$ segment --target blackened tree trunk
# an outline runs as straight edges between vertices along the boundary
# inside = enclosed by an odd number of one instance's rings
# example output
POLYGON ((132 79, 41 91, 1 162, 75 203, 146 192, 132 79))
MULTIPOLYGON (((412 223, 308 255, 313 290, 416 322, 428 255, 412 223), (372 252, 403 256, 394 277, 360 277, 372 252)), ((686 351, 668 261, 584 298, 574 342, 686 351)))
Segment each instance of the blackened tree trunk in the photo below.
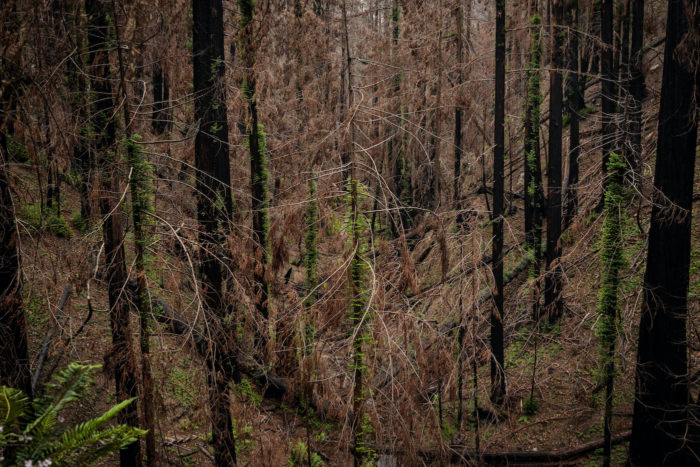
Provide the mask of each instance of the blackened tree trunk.
POLYGON ((640 324, 636 376, 635 399, 630 456, 631 461, 637 465, 683 465, 688 421, 688 382, 686 321, 688 316, 687 298, 689 282, 692 196, 696 153, 697 130, 696 103, 687 93, 695 87, 694 72, 689 70, 684 54, 698 52, 678 47, 684 37, 692 28, 688 21, 686 6, 693 8, 696 16, 700 6, 698 1, 670 0, 668 4, 667 26, 658 131, 657 156, 654 179, 654 192, 641 320, 640 324))
MULTIPOLYGON (((20 259, 18 247, 19 236, 16 228, 14 204, 12 198, 9 183, 7 139, 3 129, 0 135, 1 140, 0 155, 0 384, 20 389, 31 397, 32 393, 26 319, 21 292, 20 259)), ((3 97, 2 104, 7 101, 3 97)))
POLYGON ((222 296, 224 280, 220 248, 225 238, 221 227, 229 222, 232 213, 226 97, 223 80, 224 72, 223 8, 221 0, 193 0, 193 64, 194 92, 198 97, 195 103, 194 116, 199 128, 195 137, 195 164, 197 171, 197 199, 201 266, 200 274, 210 336, 208 370, 209 401, 212 420, 212 443, 216 465, 232 465, 236 463, 235 442, 227 392, 229 376, 226 371, 225 354, 230 350, 229 333, 223 328, 227 310, 222 296))
MULTIPOLYGON (((544 195, 542 185, 539 126, 540 122, 540 108, 542 99, 541 90, 541 75, 540 69, 542 50, 541 26, 542 20, 537 7, 538 2, 531 2, 530 18, 530 52, 528 68, 528 94, 526 100, 525 131, 525 168, 524 172, 525 224, 526 250, 533 257, 529 275, 531 280, 537 281, 540 274, 540 269, 542 254, 542 220, 544 207, 544 195)), ((539 296, 537 292, 538 287, 534 286, 533 291, 534 298, 533 305, 533 314, 535 318, 539 318, 539 296)))
POLYGON ((491 401, 497 405, 502 405, 506 390, 504 364, 503 322, 503 215, 504 193, 504 125, 505 97, 505 0, 497 0, 496 5, 495 68, 495 99, 494 140, 495 144, 493 166, 494 181, 492 227, 493 225, 492 271, 494 278, 494 305, 492 309, 490 318, 491 324, 491 401))
POLYGON ((462 100, 463 92, 462 88, 464 77, 464 15, 461 1, 458 1, 455 10, 456 34, 456 57, 458 69, 456 85, 458 89, 456 103, 454 111, 455 118, 454 133, 454 175, 453 198, 455 202, 455 207, 458 212, 456 221, 458 230, 462 228, 463 216, 461 210, 460 196, 461 186, 461 171, 462 157, 464 152, 463 143, 463 136, 462 132, 463 128, 463 98, 462 100))
POLYGON ((86 71, 86 52, 85 48, 86 38, 85 34, 86 28, 84 17, 84 1, 77 1, 73 2, 66 2, 66 15, 70 20, 70 30, 77 47, 77 53, 68 68, 69 82, 69 87, 71 94, 71 108, 75 119, 81 124, 73 148, 72 163, 75 167, 79 176, 80 211, 83 228, 87 228, 92 216, 92 206, 90 196, 92 192, 92 174, 95 167, 89 142, 88 107, 89 103, 87 93, 88 88, 86 71))
MULTIPOLYGON (((89 61, 92 67, 91 74, 95 78, 92 84, 91 123, 96 132, 92 143, 97 154, 100 173, 99 186, 99 208, 104 219, 103 228, 103 237, 107 269, 108 293, 110 312, 110 325, 112 337, 112 348, 106 358, 114 372, 118 401, 138 396, 136 372, 130 334, 129 305, 124 293, 127 277, 123 244, 124 234, 122 214, 118 206, 118 197, 122 189, 119 170, 116 158, 116 131, 115 110, 108 49, 109 25, 106 15, 106 6, 98 0, 86 0, 86 12, 88 16, 88 35, 89 61)), ((119 452, 122 466, 140 465, 141 460, 140 445, 138 440, 119 452)), ((138 404, 132 403, 120 413, 120 423, 138 427, 138 404)))
POLYGON ((254 289, 254 301, 256 309, 263 321, 263 329, 257 329, 256 344, 264 354, 264 348, 267 341, 267 324, 269 316, 269 284, 265 274, 269 264, 269 223, 268 176, 266 157, 265 136, 259 123, 257 103, 256 84, 256 77, 253 68, 255 64, 256 44, 253 20, 256 6, 252 0, 239 0, 241 16, 241 23, 239 43, 241 44, 241 56, 244 66, 244 77, 242 93, 248 104, 248 120, 247 124, 248 142, 250 157, 252 224, 255 263, 253 275, 254 289))
MULTIPOLYGON (((602 129, 601 133, 602 141, 602 170, 605 177, 610 153, 614 149, 615 135, 615 130, 613 122, 613 118, 616 108, 615 95, 615 86, 616 76, 613 65, 613 0, 602 0, 601 11, 601 49, 602 109, 602 129)), ((604 195, 602 195, 598 207, 599 212, 603 208, 604 195)), ((606 182, 604 177, 604 186, 606 182)))
POLYGON ((564 229, 568 228, 576 214, 578 203, 577 187, 579 176, 579 165, 578 161, 580 150, 579 113, 583 106, 583 89, 579 74, 580 73, 578 23, 578 0, 567 0, 566 13, 566 23, 569 28, 567 48, 567 76, 566 83, 567 105, 567 113, 569 117, 569 129, 570 133, 569 144, 568 170, 566 182, 564 213, 564 229))
POLYGON ((153 211, 151 201, 152 191, 151 166, 144 158, 143 152, 139 144, 139 138, 132 135, 130 126, 131 114, 126 77, 126 65, 123 50, 115 0, 112 0, 112 9, 117 47, 117 55, 119 64, 120 92, 123 102, 124 134, 126 138, 126 159, 130 169, 131 176, 128 182, 131 194, 135 260, 134 267, 136 274, 136 295, 135 300, 139 315, 139 345, 141 353, 141 395, 142 419, 141 428, 148 431, 145 435, 146 452, 144 456, 146 465, 150 467, 157 464, 155 441, 155 416, 154 383, 150 363, 150 330, 151 302, 148 290, 146 272, 147 251, 150 240, 149 232, 151 220, 149 216, 153 211))
POLYGON ((168 78, 160 63, 156 62, 152 68, 153 103, 152 124, 152 128, 156 134, 162 134, 168 126, 169 116, 168 106, 169 96, 169 87, 168 78))
POLYGON ((393 0, 391 12, 392 52, 393 63, 397 68, 394 80, 394 85, 391 93, 392 103, 392 114, 398 116, 398 123, 390 126, 388 131, 393 135, 388 139, 386 150, 389 163, 392 172, 391 177, 393 183, 389 186, 394 192, 393 202, 398 212, 398 217, 392 217, 391 228, 393 237, 397 238, 412 222, 412 212, 408 206, 410 202, 410 165, 405 153, 405 133, 404 129, 405 121, 404 109, 401 103, 402 95, 401 91, 403 79, 398 42, 401 31, 401 9, 398 0, 393 0))
MULTIPOLYGON (((3 78, 0 82, 0 384, 20 389, 32 398, 32 393, 26 317, 23 306, 20 264, 19 236, 16 226, 15 209, 10 186, 8 134, 12 126, 10 116, 16 104, 17 94, 24 87, 19 85, 21 66, 21 46, 15 48, 5 47, 2 56, 3 78)), ((15 1, 7 1, 0 9, 0 32, 11 41, 19 28, 19 24, 15 21, 17 6, 15 1)))
POLYGON ((562 108, 563 94, 562 90, 563 40, 564 35, 563 20, 563 0, 552 0, 552 15, 551 50, 552 56, 550 76, 549 161, 548 165, 547 208, 547 249, 546 253, 547 269, 545 277, 545 299, 544 306, 551 322, 555 321, 561 314, 561 283, 559 259, 561 255, 561 248, 559 242, 561 231, 562 198, 561 194, 562 182, 562 125, 563 115, 562 108))
POLYGON ((644 0, 632 0, 631 11, 632 17, 631 21, 630 68, 629 78, 630 82, 629 90, 630 94, 629 124, 630 138, 630 146, 625 158, 632 173, 632 180, 638 171, 641 160, 641 135, 642 103, 644 91, 643 56, 644 0))

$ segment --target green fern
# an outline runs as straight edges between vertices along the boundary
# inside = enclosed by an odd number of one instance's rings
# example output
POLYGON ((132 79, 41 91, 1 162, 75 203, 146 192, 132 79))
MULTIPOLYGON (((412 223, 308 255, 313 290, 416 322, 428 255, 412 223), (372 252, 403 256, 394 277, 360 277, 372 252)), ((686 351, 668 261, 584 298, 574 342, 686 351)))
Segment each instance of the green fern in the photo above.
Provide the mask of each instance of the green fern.
POLYGON ((133 402, 133 398, 124 401, 112 407, 102 415, 72 427, 65 425, 59 414, 62 409, 85 396, 89 387, 93 382, 93 374, 100 366, 71 363, 67 368, 54 377, 54 381, 46 384, 46 395, 31 402, 22 391, 4 386, 0 387, 0 466, 31 465, 89 465, 104 457, 112 454, 132 443, 145 434, 144 430, 124 425, 108 425, 126 406, 133 402))

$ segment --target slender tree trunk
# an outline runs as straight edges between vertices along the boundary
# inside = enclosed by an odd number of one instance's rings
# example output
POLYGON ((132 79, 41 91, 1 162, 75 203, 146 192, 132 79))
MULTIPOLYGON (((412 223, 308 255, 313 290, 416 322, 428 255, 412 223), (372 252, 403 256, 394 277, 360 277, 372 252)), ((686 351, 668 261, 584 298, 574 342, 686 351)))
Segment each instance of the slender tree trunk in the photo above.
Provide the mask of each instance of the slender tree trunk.
MULTIPOLYGON (((115 111, 108 50, 106 49, 109 31, 105 5, 98 0, 86 0, 86 10, 88 17, 88 31, 89 59, 95 79, 92 84, 91 125, 97 130, 93 143, 97 154, 100 173, 99 190, 99 208, 104 220, 102 229, 107 269, 112 349, 107 357, 114 372, 118 401, 138 396, 137 378, 130 335, 129 304, 123 293, 128 277, 126 269, 123 242, 124 234, 122 214, 117 205, 122 188, 116 153, 116 130, 115 111)), ((136 441, 120 451, 120 461, 122 466, 140 465, 141 461, 140 443, 136 441)), ((135 402, 121 412, 120 423, 138 427, 138 408, 135 402)))
POLYGON ((455 151, 454 160, 454 179, 453 196, 455 203, 455 207, 458 212, 456 222, 459 230, 463 222, 463 215, 461 211, 460 195, 461 189, 461 171, 462 157, 464 152, 463 143, 463 98, 464 92, 463 88, 464 74, 464 15, 461 0, 458 0, 455 10, 456 34, 456 59, 458 68, 457 79, 457 95, 454 113, 455 117, 454 138, 453 142, 455 151))
POLYGON ((501 405, 504 400, 506 390, 504 364, 503 323, 504 312, 503 307, 503 215, 504 193, 504 125, 505 97, 505 15, 505 0, 497 0, 496 4, 495 69, 495 99, 494 140, 495 144, 493 166, 494 183, 493 194, 493 213, 492 217, 493 227, 492 272, 494 276, 494 306, 491 311, 490 319, 491 323, 491 401, 496 405, 501 405))
MULTIPOLYGON (((431 143, 432 155, 432 165, 433 185, 432 190, 434 194, 434 209, 437 211, 441 204, 442 192, 441 142, 440 136, 442 129, 443 112, 442 109, 443 66, 442 49, 442 28, 441 26, 438 33, 437 48, 437 69, 438 75, 437 79, 435 111, 433 113, 431 143)), ((441 9, 443 3, 439 2, 439 8, 441 9)))
POLYGON ((668 6, 666 38, 658 129, 657 156, 654 179, 654 199, 649 236, 647 266, 644 279, 644 294, 639 332, 633 425, 630 447, 630 460, 637 465, 693 465, 685 450, 688 421, 688 380, 686 323, 688 316, 688 296, 691 232, 692 199, 698 126, 696 102, 687 95, 695 84, 694 70, 689 70, 688 59, 683 54, 698 53, 678 47, 685 35, 698 24, 700 1, 670 0, 668 6), (693 9, 695 24, 689 24, 686 6, 693 9))
POLYGON ((133 137, 130 124, 131 112, 126 81, 126 66, 121 43, 121 37, 115 0, 112 0, 112 9, 117 45, 121 94, 123 99, 124 133, 126 137, 126 157, 131 173, 129 184, 131 193, 135 259, 136 285, 136 302, 139 314, 142 395, 141 396, 142 418, 141 428, 147 431, 145 438, 146 450, 145 457, 146 465, 150 467, 157 464, 155 441, 155 414, 154 383, 150 363, 150 330, 149 317, 152 312, 146 277, 146 262, 145 253, 149 242, 148 227, 150 220, 147 216, 152 212, 151 200, 152 188, 151 184, 150 165, 145 161, 137 140, 133 137))
POLYGON ((633 184, 636 180, 636 174, 638 173, 642 155, 641 141, 642 125, 642 102, 644 95, 644 76, 642 68, 644 55, 643 50, 644 4, 644 0, 632 0, 631 11, 632 16, 630 54, 630 84, 629 89, 631 102, 629 113, 630 147, 625 160, 633 173, 631 177, 633 184))
MULTIPOLYGON (((350 138, 347 143, 350 168, 350 224, 353 252, 348 276, 351 301, 350 308, 350 320, 355 328, 353 332, 352 344, 353 372, 353 436, 354 466, 373 465, 376 461, 376 452, 372 449, 373 441, 371 437, 373 429, 369 412, 365 407, 365 402, 369 396, 369 389, 367 383, 369 381, 365 345, 369 342, 368 319, 365 315, 366 297, 366 278, 363 239, 364 232, 363 225, 366 221, 361 219, 359 200, 358 184, 354 151, 355 139, 355 122, 349 121, 350 138)), ((348 19, 346 1, 342 1, 343 37, 348 80, 347 95, 347 107, 349 111, 354 107, 354 99, 352 64, 352 56, 350 51, 348 19)))
POLYGON ((86 96, 88 88, 86 74, 85 45, 84 2, 80 0, 76 0, 70 3, 66 8, 71 8, 68 13, 74 18, 71 24, 72 28, 71 32, 79 50, 75 55, 74 66, 69 69, 72 111, 81 125, 73 149, 73 162, 76 166, 79 177, 80 214, 85 227, 89 225, 92 215, 92 206, 90 198, 92 187, 93 158, 90 150, 88 130, 88 100, 86 96))
POLYGON ((155 62, 152 68, 153 105, 152 122, 153 131, 157 134, 162 134, 168 126, 169 116, 169 112, 167 108, 169 105, 169 85, 167 76, 159 62, 155 62))
POLYGON ((564 213, 564 229, 569 227, 576 213, 578 205, 578 199, 577 186, 579 178, 579 159, 580 149, 579 113, 583 105, 583 90, 579 74, 580 72, 578 19, 579 15, 578 8, 578 0, 567 0, 566 13, 567 24, 569 28, 569 40, 567 46, 567 66, 568 70, 566 82, 567 104, 567 111, 569 118, 569 128, 570 132, 569 147, 568 170, 566 182, 564 213))
MULTIPOLYGON (((614 71, 613 62, 613 6, 614 0, 602 0, 601 11, 601 57, 602 101, 602 129, 601 134, 603 142, 602 145, 602 169, 604 176, 603 184, 606 184, 605 178, 609 156, 614 147, 615 133, 613 118, 616 108, 615 96, 616 98, 615 87, 616 75, 614 71)), ((604 195, 601 195, 598 211, 603 208, 604 195)))
POLYGON ((552 55, 550 76, 549 135, 549 152, 547 198, 547 249, 546 253, 547 269, 545 277, 545 299, 544 306, 549 316, 550 323, 556 321, 561 314, 561 282, 559 260, 562 251, 559 242, 561 231, 561 207, 562 171, 561 167, 562 157, 562 103, 563 97, 562 93, 563 37, 563 4, 564 0, 552 0, 552 14, 551 51, 552 55))
POLYGON ((268 194, 268 175, 266 163, 265 144, 265 138, 258 117, 255 73, 253 69, 255 62, 256 47, 253 26, 253 22, 256 6, 252 0, 239 0, 241 15, 240 41, 241 45, 241 56, 244 66, 244 73, 243 94, 248 104, 248 120, 247 127, 250 156, 251 184, 252 223, 255 265, 253 276, 254 288, 254 300, 256 309, 263 321, 264 328, 257 331, 256 344, 264 356, 268 333, 266 328, 269 316, 269 286, 266 276, 266 272, 269 262, 269 246, 268 235, 269 231, 268 194))
POLYGON ((605 389, 604 420, 604 441, 603 466, 609 467, 611 462, 613 393, 615 372, 615 346, 617 338, 617 327, 619 308, 618 299, 619 271, 623 264, 623 250, 622 231, 621 226, 623 219, 624 202, 623 182, 625 167, 618 154, 613 154, 610 159, 608 169, 610 176, 610 183, 606 186, 605 205, 605 219, 603 227, 602 249, 600 254, 602 279, 599 294, 598 310, 600 314, 597 326, 596 332, 599 339, 600 373, 601 382, 605 389))
MULTIPOLYGON (((530 16, 530 52, 528 68, 528 94, 526 100, 527 107, 524 124, 526 133, 525 142, 524 194, 525 214, 525 234, 527 251, 533 258, 529 275, 531 280, 538 281, 542 255, 542 214, 544 210, 544 196, 542 184, 539 129, 541 100, 541 82, 540 67, 542 51, 541 28, 542 20, 537 7, 538 2, 531 2, 530 16)), ((533 293, 535 300, 533 304, 533 316, 539 319, 539 298, 533 293)))
POLYGON ((195 164, 197 171, 197 202, 201 266, 200 274, 208 327, 211 332, 208 367, 209 402, 212 420, 212 443, 216 465, 232 465, 236 463, 235 441, 228 397, 228 383, 230 376, 226 364, 226 353, 232 351, 231 333, 224 323, 228 313, 223 297, 224 273, 220 249, 225 237, 220 225, 227 225, 231 218, 232 206, 230 178, 226 96, 224 82, 223 8, 221 0, 193 0, 193 49, 194 91, 197 96, 194 113, 198 128, 195 138, 195 164))

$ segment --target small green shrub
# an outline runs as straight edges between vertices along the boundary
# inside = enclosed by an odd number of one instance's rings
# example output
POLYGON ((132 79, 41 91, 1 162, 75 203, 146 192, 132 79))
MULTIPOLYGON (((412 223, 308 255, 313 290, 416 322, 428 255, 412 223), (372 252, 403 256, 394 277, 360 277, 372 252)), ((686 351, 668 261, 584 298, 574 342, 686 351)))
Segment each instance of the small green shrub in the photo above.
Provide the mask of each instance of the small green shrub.
POLYGON ((84 219, 79 211, 74 211, 71 217, 71 223, 79 232, 84 233, 88 230, 89 226, 88 220, 84 219))
MULTIPOLYGON (((308 447, 302 440, 298 439, 296 444, 293 445, 292 450, 288 458, 288 464, 292 467, 308 465, 308 447)), ((318 453, 314 452, 311 455, 311 467, 321 467, 325 465, 318 453)))
POLYGON ((535 415, 537 412, 539 403, 536 399, 531 397, 527 397, 523 402, 523 413, 526 417, 535 415))
POLYGON ((60 238, 64 238, 69 239, 73 237, 73 233, 69 226, 67 221, 63 217, 58 215, 52 214, 47 220, 46 225, 49 231, 56 236, 60 238))
POLYGON ((36 203, 34 204, 25 204, 20 206, 18 210, 17 215, 20 220, 25 223, 31 228, 35 231, 40 229, 42 221, 40 204, 36 203))

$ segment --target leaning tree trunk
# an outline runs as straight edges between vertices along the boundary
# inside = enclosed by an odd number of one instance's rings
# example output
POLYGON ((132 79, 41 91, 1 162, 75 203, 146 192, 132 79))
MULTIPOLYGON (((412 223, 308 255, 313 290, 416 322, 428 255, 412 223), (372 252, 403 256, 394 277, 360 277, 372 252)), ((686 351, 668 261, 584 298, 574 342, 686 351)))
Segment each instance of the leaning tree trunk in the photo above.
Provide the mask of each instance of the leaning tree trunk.
POLYGON ((694 70, 689 70, 688 54, 697 54, 697 49, 678 47, 684 37, 696 25, 689 25, 685 5, 693 8, 698 22, 699 1, 669 0, 668 6, 666 39, 659 118, 652 215, 649 234, 647 266, 644 278, 644 295, 639 333, 634 410, 630 456, 632 462, 639 465, 683 465, 688 422, 688 381, 686 324, 688 316, 688 294, 691 236, 692 199, 698 125, 696 117, 697 105, 687 94, 695 85, 694 70))
MULTIPOLYGON (((117 161, 114 156, 116 152, 116 126, 109 56, 106 46, 109 36, 109 25, 105 12, 105 5, 98 0, 87 0, 89 61, 95 78, 92 84, 91 125, 97 130, 92 143, 98 156, 99 180, 99 207, 104 220, 102 229, 107 269, 108 294, 110 310, 110 323, 112 338, 112 349, 106 358, 114 372, 118 401, 138 396, 137 379, 130 334, 129 305, 123 292, 128 277, 126 268, 123 244, 124 234, 123 221, 118 197, 122 189, 117 161)), ((120 452, 121 466, 139 465, 141 461, 140 445, 137 440, 120 452)), ((121 412, 120 423, 138 427, 138 407, 134 402, 121 412)))
POLYGON ((551 40, 552 68, 550 72, 549 139, 549 154, 547 194, 548 198, 547 209, 547 235, 546 250, 547 271, 545 277, 545 299, 544 306, 551 322, 555 321, 561 314, 561 300, 560 296, 562 284, 560 274, 561 269, 558 263, 561 255, 559 240, 561 233, 561 209, 562 201, 561 197, 562 175, 561 165, 562 157, 562 121, 563 117, 562 108, 563 95, 562 91, 563 39, 563 0, 552 0, 552 24, 551 40))
POLYGON ((195 166, 197 170, 197 207, 199 227, 199 240, 201 251, 200 277, 210 339, 207 382, 209 387, 209 402, 212 421, 212 443, 216 465, 232 465, 236 463, 235 441, 227 391, 230 377, 225 356, 230 349, 230 333, 224 327, 228 312, 223 297, 224 271, 222 267, 221 250, 225 235, 221 226, 229 223, 232 211, 226 98, 224 82, 224 47, 223 8, 221 0, 193 0, 193 64, 194 92, 196 96, 194 114, 198 127, 195 139, 195 166))
POLYGON ((503 210, 504 198, 504 130, 505 94, 505 0, 497 0, 496 4, 495 67, 495 96, 494 139, 495 143, 493 165, 494 184, 493 193, 493 212, 492 219, 493 225, 492 272, 494 276, 494 305, 490 315, 491 329, 490 338, 492 355, 491 360, 491 401, 497 405, 502 405, 505 396, 506 388, 504 365, 503 319, 503 210))

